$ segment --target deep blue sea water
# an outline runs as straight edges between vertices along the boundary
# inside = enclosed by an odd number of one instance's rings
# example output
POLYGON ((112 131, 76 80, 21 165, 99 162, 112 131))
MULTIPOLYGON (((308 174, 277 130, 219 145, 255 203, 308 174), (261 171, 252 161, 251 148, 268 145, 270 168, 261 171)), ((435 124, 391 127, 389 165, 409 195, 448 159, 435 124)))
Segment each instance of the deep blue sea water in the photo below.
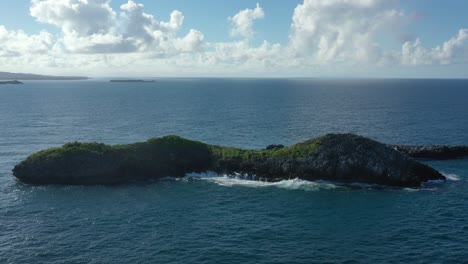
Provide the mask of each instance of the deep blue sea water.
POLYGON ((416 189, 382 189, 363 186, 345 186, 324 182, 307 182, 293 179, 277 183, 264 183, 227 178, 220 175, 195 175, 177 180, 169 178, 159 181, 107 187, 28 186, 15 180, 10 172, 14 165, 36 151, 71 141, 97 141, 111 144, 135 142, 170 134, 175 134, 209 143, 248 148, 262 148, 271 143, 291 144, 331 132, 349 132, 361 134, 386 143, 407 144, 468 144, 468 80, 429 80, 223 79, 160 79, 153 83, 110 83, 105 80, 61 82, 26 82, 22 86, 0 85, 0 263, 402 263, 468 263, 468 159, 426 162, 450 177, 446 183, 431 183, 416 189))

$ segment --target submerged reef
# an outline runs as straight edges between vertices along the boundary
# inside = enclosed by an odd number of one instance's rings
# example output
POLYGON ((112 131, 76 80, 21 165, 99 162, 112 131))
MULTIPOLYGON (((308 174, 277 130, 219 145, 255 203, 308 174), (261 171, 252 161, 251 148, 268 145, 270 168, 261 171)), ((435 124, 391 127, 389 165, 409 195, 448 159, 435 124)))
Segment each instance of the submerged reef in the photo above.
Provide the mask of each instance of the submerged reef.
POLYGON ((251 150, 211 145, 174 136, 167 136, 133 144, 111 146, 99 143, 68 143, 60 147, 44 150, 32 155, 14 167, 13 175, 23 182, 34 184, 59 184, 82 185, 114 184, 137 180, 156 179, 168 176, 183 177, 188 173, 212 171, 223 174, 231 174, 240 173, 260 180, 273 181, 297 178, 307 180, 324 180, 345 183, 357 182, 406 187, 415 187, 428 180, 445 180, 444 176, 436 170, 405 155, 388 145, 355 134, 327 134, 327 135, 289 146, 273 145, 262 150, 251 150))

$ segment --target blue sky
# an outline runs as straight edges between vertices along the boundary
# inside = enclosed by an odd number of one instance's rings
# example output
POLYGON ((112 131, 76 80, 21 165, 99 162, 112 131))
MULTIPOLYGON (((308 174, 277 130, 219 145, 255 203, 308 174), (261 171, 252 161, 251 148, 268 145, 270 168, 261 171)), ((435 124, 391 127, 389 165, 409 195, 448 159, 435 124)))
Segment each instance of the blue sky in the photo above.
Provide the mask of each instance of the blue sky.
MULTIPOLYGON (((256 26, 258 33, 257 39, 267 39, 273 42, 278 42, 283 43, 287 42, 288 31, 291 23, 291 18, 295 7, 303 1, 295 0, 269 0, 264 2, 245 0, 218 1, 208 0, 199 0, 195 1, 177 0, 153 1, 143 0, 138 3, 143 3, 147 12, 155 15, 158 20, 168 20, 170 13, 174 10, 179 10, 185 15, 185 22, 181 31, 186 32, 191 28, 195 28, 203 31, 207 37, 207 41, 222 41, 229 37, 229 29, 230 25, 227 18, 232 16, 239 11, 248 8, 255 7, 256 3, 261 3, 267 14, 264 20, 258 22, 256 26)), ((23 30, 31 34, 44 29, 57 33, 60 31, 57 28, 43 23, 37 23, 35 19, 29 14, 30 0, 2 0, 7 3, 8 8, 4 8, 0 9, 0 25, 3 25, 12 30, 23 30)), ((110 5, 116 10, 127 1, 119 0, 113 0, 110 5)))
POLYGON ((4 8, 0 9, 0 24, 6 37, 0 37, 0 70, 23 72, 41 69, 43 73, 66 74, 79 74, 77 67, 86 75, 104 76, 126 74, 130 76, 230 76, 339 77, 468 77, 468 15, 468 1, 458 0, 445 1, 427 0, 396 1, 392 0, 279 0, 258 1, 238 0, 225 1, 203 0, 199 1, 169 0, 150 1, 146 0, 34 0, 3 0, 4 8), (132 24, 132 33, 127 27, 132 24), (15 64, 9 63, 16 57, 15 64), (175 9, 181 13, 172 13, 175 9), (74 3, 78 8, 71 8, 74 3))

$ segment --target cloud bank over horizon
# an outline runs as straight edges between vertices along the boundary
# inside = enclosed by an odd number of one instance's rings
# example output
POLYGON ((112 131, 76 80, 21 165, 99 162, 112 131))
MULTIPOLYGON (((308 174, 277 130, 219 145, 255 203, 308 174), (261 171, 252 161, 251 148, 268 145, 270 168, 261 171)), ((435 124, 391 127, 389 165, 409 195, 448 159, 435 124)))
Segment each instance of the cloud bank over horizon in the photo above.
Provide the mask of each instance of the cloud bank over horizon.
POLYGON ((287 76, 302 77, 333 76, 400 76, 402 72, 420 73, 420 69, 434 69, 468 64, 468 29, 462 28, 452 37, 434 47, 426 47, 418 37, 401 37, 414 35, 409 30, 413 16, 399 7, 398 1, 372 0, 305 0, 294 8, 289 32, 283 32, 288 42, 281 44, 262 40, 259 44, 252 39, 258 35, 254 23, 269 16, 260 3, 239 11, 226 19, 230 25, 228 35, 232 38, 221 42, 206 42, 204 33, 197 29, 190 29, 182 35, 181 29, 184 23, 184 14, 177 10, 172 11, 168 21, 159 21, 154 14, 146 13, 144 5, 136 0, 127 0, 117 9, 112 8, 110 0, 31 0, 29 14, 39 23, 56 27, 59 33, 55 35, 45 30, 34 34, 28 34, 19 30, 10 30, 0 24, 0 70, 10 71, 37 72, 37 68, 46 73, 82 74, 107 76, 125 74, 131 76, 287 76), (385 42, 390 39, 397 44, 390 47, 385 42))

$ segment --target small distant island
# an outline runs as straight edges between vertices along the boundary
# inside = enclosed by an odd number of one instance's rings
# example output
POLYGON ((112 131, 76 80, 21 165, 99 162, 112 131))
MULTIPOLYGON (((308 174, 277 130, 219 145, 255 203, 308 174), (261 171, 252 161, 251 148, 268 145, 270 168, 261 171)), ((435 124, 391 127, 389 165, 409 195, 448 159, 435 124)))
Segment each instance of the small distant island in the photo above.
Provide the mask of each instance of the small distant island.
MULTIPOLYGON (((184 177, 187 173, 212 171, 220 174, 241 176, 248 179, 266 181, 278 181, 286 179, 324 180, 342 183, 363 183, 402 187, 417 187, 430 180, 445 180, 444 176, 436 170, 400 152, 397 147, 387 145, 355 134, 329 134, 309 140, 291 146, 271 145, 261 150, 252 150, 206 144, 172 135, 132 144, 111 146, 99 143, 68 143, 61 147, 44 150, 32 155, 14 167, 13 176, 26 183, 43 185, 54 184, 84 185, 113 184, 146 179, 157 179, 168 176, 177 177, 184 177)), ((409 148, 403 151, 410 154, 419 152, 409 148)))
POLYGON ((110 82, 122 82, 126 83, 131 82, 154 82, 154 80, 149 80, 133 79, 112 79, 114 80, 110 80, 110 82))
POLYGON ((89 79, 88 77, 80 76, 58 76, 44 75, 25 73, 18 73, 4 72, 0 72, 0 80, 85 80, 89 79))
POLYGON ((0 81, 0 85, 5 84, 25 84, 17 80, 12 80, 14 81, 0 81))

